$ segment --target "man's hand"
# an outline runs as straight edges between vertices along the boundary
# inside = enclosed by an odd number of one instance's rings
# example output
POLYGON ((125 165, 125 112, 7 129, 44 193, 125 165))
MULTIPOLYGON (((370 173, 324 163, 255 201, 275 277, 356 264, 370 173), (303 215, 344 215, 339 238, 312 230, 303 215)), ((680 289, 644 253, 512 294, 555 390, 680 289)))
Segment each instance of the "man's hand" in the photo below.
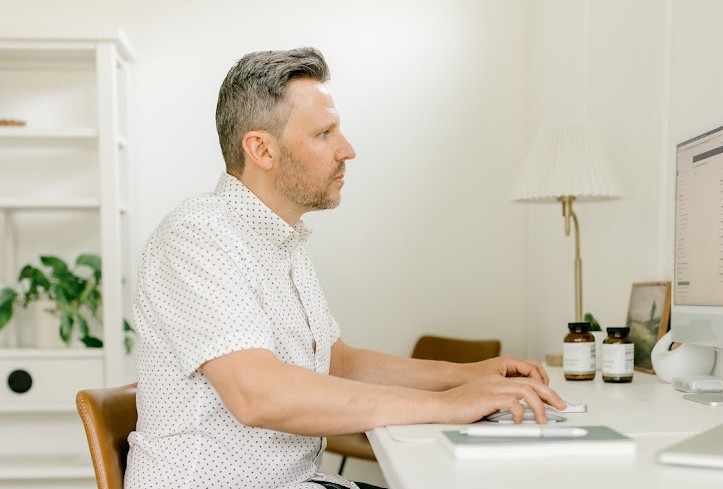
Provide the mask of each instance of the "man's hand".
POLYGON ((435 412, 431 422, 464 423, 476 421, 500 409, 510 409, 519 423, 522 419, 524 407, 518 402, 523 398, 534 413, 538 422, 545 423, 544 403, 563 410, 567 404, 548 386, 549 377, 543 366, 538 361, 522 360, 507 355, 473 363, 455 363, 403 358, 366 350, 361 350, 349 347, 340 338, 332 348, 331 374, 336 376, 381 385, 402 386, 421 390, 434 391, 442 397, 443 410, 435 412), (456 404, 467 402, 466 406, 456 404))
POLYGON ((540 362, 532 360, 523 360, 508 356, 501 356, 478 362, 466 365, 475 371, 472 376, 483 375, 498 374, 504 377, 527 377, 532 379, 536 379, 547 385, 549 382, 549 376, 540 362))
POLYGON ((534 414, 536 422, 542 424, 547 422, 545 411, 545 403, 560 409, 565 408, 565 403, 556 392, 547 386, 542 380, 532 377, 502 377, 500 370, 496 372, 481 376, 465 384, 439 393, 442 400, 440 417, 443 423, 471 423, 499 410, 510 410, 516 423, 521 423, 525 407, 519 401, 524 400, 534 414))

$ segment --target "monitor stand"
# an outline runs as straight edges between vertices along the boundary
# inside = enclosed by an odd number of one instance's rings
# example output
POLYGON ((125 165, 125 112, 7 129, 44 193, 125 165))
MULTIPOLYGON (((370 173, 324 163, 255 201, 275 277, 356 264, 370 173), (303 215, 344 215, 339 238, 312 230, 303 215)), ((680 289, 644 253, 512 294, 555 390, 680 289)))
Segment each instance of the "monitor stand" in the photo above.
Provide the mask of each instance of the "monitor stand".
POLYGON ((714 407, 723 406, 723 392, 718 392, 716 393, 707 393, 685 394, 683 397, 688 400, 699 403, 714 407))
POLYGON ((690 378, 700 381, 699 389, 691 389, 693 393, 685 394, 682 398, 695 402, 714 407, 719 407, 723 406, 723 349, 719 348, 715 348, 716 359, 712 370, 711 375, 694 376, 690 378))

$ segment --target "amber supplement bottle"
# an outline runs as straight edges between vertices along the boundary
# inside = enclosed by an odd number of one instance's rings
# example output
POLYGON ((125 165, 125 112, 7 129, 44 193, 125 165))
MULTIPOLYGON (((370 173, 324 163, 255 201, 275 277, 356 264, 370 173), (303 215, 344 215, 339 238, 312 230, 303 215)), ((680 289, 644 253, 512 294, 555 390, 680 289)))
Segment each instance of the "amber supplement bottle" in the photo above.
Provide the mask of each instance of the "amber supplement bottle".
POLYGON ((574 322, 568 324, 569 333, 565 336, 563 346, 563 372, 566 380, 591 380, 595 378, 596 362, 595 341, 594 337, 590 332, 590 323, 586 322, 574 322))
POLYGON ((630 327, 610 327, 606 329, 608 336, 603 342, 602 349, 602 377, 605 382, 622 383, 631 382, 633 377, 634 363, 634 344, 628 337, 630 327))

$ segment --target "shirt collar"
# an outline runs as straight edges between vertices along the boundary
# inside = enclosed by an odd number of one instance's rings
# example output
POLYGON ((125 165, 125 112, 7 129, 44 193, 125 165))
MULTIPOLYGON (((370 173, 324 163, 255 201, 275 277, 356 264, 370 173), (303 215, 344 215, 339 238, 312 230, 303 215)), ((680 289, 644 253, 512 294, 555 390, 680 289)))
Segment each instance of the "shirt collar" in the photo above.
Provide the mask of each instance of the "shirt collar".
POLYGON ((246 221, 258 235, 265 237, 275 246, 280 249, 285 248, 291 251, 307 240, 311 233, 311 229, 300 219, 293 228, 266 205, 237 178, 224 172, 218 182, 214 194, 220 197, 246 221))

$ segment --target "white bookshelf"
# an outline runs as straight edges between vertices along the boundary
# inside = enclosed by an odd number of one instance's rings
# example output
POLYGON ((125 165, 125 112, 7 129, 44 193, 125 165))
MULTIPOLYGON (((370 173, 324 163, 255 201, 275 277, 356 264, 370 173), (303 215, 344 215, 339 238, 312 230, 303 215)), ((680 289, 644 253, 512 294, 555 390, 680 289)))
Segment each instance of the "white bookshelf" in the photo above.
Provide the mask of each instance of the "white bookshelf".
POLYGON ((83 210, 93 210, 97 211, 100 207, 100 200, 88 198, 84 199, 58 199, 54 200, 46 199, 32 199, 12 198, 4 199, 0 198, 0 208, 7 212, 28 211, 36 210, 40 211, 83 210))
POLYGON ((27 143, 32 144, 72 144, 85 141, 92 142, 97 138, 97 130, 91 127, 61 128, 32 128, 5 126, 0 126, 0 144, 6 144, 6 145, 27 143))
POLYGON ((129 260, 124 245, 127 241, 128 110, 127 105, 130 65, 134 58, 132 48, 121 32, 95 34, 87 37, 74 35, 32 37, 24 33, 0 39, 0 119, 23 120, 25 126, 0 126, 0 285, 15 285, 18 272, 25 263, 39 264, 39 254, 58 255, 71 264, 80 253, 98 253, 102 258, 103 289, 102 328, 103 348, 42 349, 22 342, 21 328, 29 327, 17 318, 1 332, 0 365, 0 432, 0 487, 32 486, 32 481, 43 480, 43 487, 52 487, 53 481, 64 488, 72 480, 91 482, 94 477, 83 430, 75 409, 75 395, 78 389, 120 385, 129 382, 129 358, 124 351, 122 319, 129 318, 127 280, 129 260), (7 381, 9 373, 22 370, 32 378, 32 387, 25 393, 12 392, 7 381))
POLYGON ((8 456, 0 460, 0 480, 15 481, 26 481, 30 480, 41 481, 54 481, 58 479, 95 479, 89 456, 79 455, 65 455, 59 454, 53 456, 39 455, 8 456))

